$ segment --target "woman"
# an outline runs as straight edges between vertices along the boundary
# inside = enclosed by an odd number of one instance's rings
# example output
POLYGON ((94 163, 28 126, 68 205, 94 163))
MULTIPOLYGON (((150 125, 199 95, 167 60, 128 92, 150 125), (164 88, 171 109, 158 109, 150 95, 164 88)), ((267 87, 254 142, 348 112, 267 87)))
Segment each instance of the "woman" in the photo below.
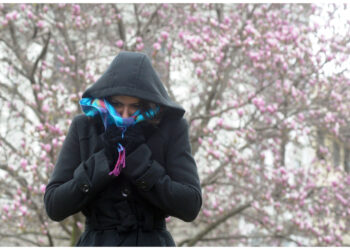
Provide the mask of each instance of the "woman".
POLYGON ((88 89, 83 94, 83 98, 80 103, 85 114, 76 116, 73 120, 47 187, 44 198, 47 214, 52 220, 59 221, 80 211, 86 216, 85 229, 77 244, 79 246, 174 246, 175 244, 170 234, 166 229, 165 220, 166 216, 173 216, 188 222, 194 220, 199 212, 202 202, 200 185, 195 161, 192 156, 188 135, 188 124, 183 117, 184 109, 170 99, 146 55, 133 52, 121 52, 113 61, 105 73, 88 89))

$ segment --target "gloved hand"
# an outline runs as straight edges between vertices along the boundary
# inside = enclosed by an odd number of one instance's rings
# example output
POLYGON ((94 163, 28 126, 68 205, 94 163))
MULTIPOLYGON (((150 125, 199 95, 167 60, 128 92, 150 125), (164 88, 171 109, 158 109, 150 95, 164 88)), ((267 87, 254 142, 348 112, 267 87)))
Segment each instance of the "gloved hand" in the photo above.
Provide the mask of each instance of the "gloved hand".
POLYGON ((144 121, 142 122, 136 123, 135 125, 128 127, 124 135, 125 142, 124 146, 126 151, 126 156, 133 152, 139 145, 146 142, 146 139, 144 133, 144 127, 146 124, 146 122, 144 121))
POLYGON ((125 142, 122 138, 122 129, 116 126, 117 125, 113 125, 109 127, 108 127, 106 131, 100 137, 104 147, 107 158, 109 162, 110 167, 113 168, 118 158, 118 143, 122 144, 124 146, 125 142))

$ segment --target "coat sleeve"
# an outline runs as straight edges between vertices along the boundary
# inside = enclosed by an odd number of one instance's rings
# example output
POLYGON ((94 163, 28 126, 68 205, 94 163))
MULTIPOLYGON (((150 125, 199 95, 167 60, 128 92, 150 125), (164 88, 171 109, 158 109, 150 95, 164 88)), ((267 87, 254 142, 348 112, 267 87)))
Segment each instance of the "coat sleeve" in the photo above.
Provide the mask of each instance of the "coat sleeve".
POLYGON ((192 156, 191 151, 188 134, 188 125, 185 119, 181 119, 174 128, 170 137, 166 159, 165 167, 151 158, 152 153, 149 147, 145 144, 140 145, 137 149, 128 156, 126 160, 127 165, 123 172, 137 187, 140 194, 154 205, 162 210, 167 214, 181 219, 188 222, 194 220, 199 213, 202 203, 201 189, 196 164, 192 156))
POLYGON ((59 155, 52 175, 46 188, 44 199, 45 208, 48 215, 52 220, 60 221, 71 215, 80 211, 91 199, 95 194, 103 189, 114 177, 107 174, 110 172, 108 161, 104 153, 104 149, 91 155, 86 161, 82 161, 80 155, 81 141, 79 140, 77 124, 82 120, 75 117, 73 120, 66 137, 59 155))

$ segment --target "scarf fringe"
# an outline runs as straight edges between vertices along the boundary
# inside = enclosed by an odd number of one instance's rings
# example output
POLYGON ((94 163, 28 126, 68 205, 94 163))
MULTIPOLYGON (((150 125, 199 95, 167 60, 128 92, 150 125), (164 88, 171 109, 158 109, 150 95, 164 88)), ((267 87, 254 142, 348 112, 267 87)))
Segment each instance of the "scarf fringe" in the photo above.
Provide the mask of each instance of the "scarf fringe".
POLYGON ((116 164, 114 168, 109 174, 110 175, 118 176, 120 173, 122 168, 125 168, 125 148, 120 144, 118 144, 118 159, 116 164))

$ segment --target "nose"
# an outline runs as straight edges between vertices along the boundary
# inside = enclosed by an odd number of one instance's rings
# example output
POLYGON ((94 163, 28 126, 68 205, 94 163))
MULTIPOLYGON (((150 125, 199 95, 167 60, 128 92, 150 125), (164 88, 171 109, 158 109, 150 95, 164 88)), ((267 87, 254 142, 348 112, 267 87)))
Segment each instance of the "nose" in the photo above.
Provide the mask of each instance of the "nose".
POLYGON ((121 114, 123 119, 124 118, 128 118, 129 116, 128 108, 126 105, 125 108, 124 106, 121 114))

